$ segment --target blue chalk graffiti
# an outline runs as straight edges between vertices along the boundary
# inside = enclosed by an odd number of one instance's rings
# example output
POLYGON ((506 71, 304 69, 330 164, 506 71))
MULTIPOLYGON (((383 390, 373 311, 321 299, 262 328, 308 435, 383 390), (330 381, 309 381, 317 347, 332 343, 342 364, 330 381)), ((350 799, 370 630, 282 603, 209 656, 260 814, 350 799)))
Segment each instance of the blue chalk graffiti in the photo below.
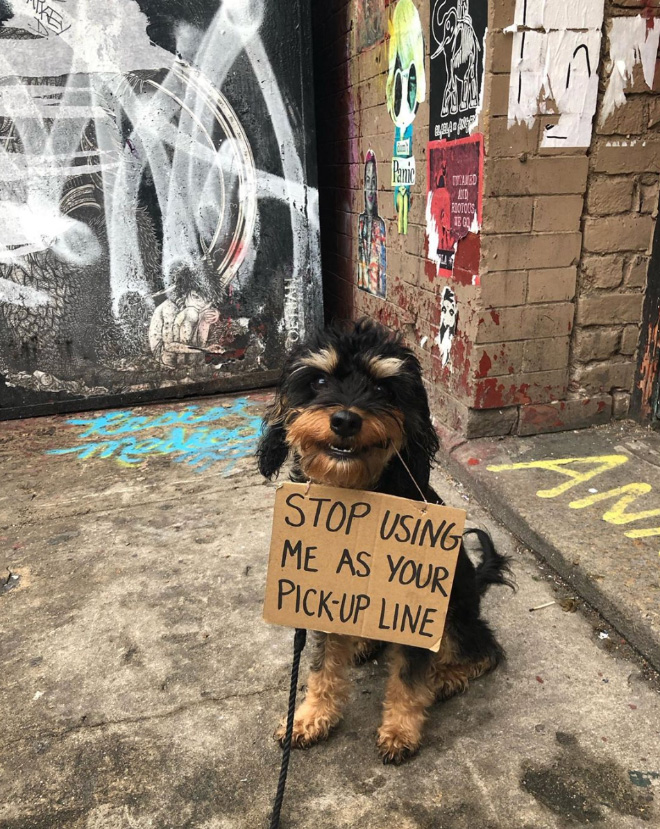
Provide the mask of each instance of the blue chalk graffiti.
POLYGON ((192 405, 178 411, 170 411, 153 417, 136 415, 131 411, 113 411, 91 418, 76 418, 66 421, 71 425, 85 427, 77 438, 84 442, 72 447, 49 450, 47 454, 60 455, 72 454, 83 460, 93 457, 114 459, 121 464, 129 466, 141 465, 151 456, 170 456, 172 461, 187 464, 200 473, 221 462, 225 464, 222 474, 229 475, 238 460, 254 455, 257 445, 262 415, 249 412, 250 401, 246 398, 237 398, 231 405, 214 407, 200 412, 200 406, 192 405), (144 435, 152 430, 165 428, 164 436, 144 435), (221 421, 231 417, 231 425, 222 426, 221 421), (211 429, 208 424, 217 424, 211 429))

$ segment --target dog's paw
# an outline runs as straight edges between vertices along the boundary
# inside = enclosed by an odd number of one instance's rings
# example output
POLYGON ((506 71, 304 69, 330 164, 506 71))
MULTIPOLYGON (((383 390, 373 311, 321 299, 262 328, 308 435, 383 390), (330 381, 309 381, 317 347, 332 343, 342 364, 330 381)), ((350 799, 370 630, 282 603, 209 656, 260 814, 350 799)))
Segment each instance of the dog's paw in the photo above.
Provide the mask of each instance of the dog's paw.
MULTIPOLYGON (((294 722, 291 744, 293 748, 308 748, 317 743, 328 738, 331 726, 331 722, 326 718, 314 717, 309 716, 307 717, 295 717, 294 722)), ((275 732, 274 737, 283 746, 286 734, 286 723, 284 720, 275 732)))
POLYGON ((377 744, 379 753, 384 764, 392 764, 398 766, 416 754, 419 748, 419 742, 411 738, 411 736, 394 731, 390 728, 380 727, 378 734, 377 744))

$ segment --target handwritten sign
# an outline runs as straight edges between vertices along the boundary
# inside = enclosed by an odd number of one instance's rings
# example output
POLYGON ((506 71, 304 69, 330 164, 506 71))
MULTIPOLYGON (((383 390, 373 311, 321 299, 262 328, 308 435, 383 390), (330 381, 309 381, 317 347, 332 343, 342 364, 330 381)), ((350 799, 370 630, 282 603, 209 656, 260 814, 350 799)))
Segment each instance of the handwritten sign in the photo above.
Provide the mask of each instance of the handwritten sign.
POLYGON ((437 651, 440 646, 465 520, 465 511, 377 493, 314 485, 285 483, 277 489, 264 609, 264 620, 276 624, 400 643, 437 651))

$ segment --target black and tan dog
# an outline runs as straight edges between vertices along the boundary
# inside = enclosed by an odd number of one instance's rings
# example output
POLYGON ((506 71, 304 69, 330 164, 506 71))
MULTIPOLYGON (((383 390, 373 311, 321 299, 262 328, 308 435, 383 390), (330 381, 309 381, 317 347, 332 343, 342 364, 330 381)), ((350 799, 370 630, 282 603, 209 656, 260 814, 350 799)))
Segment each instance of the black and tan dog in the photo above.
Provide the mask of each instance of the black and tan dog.
MULTIPOLYGON (((260 470, 269 479, 275 475, 291 453, 293 457, 292 479, 334 486, 367 489, 421 501, 419 488, 430 503, 443 503, 429 484, 430 470, 439 445, 431 419, 419 361, 390 331, 366 319, 343 330, 335 329, 319 334, 316 340, 292 354, 285 367, 275 402, 266 417, 258 454, 260 470)), ((418 750, 427 709, 436 701, 466 690, 469 681, 494 668, 504 655, 487 623, 480 616, 480 599, 490 584, 510 584, 507 560, 496 552, 487 533, 475 529, 482 549, 482 561, 476 569, 461 546, 442 644, 439 652, 392 644, 383 720, 378 733, 378 746, 384 762, 399 763, 418 750)), ((331 728, 338 723, 348 696, 347 670, 352 661, 367 657, 377 644, 363 639, 317 633, 305 700, 295 714, 293 745, 305 748, 327 737, 331 728)))

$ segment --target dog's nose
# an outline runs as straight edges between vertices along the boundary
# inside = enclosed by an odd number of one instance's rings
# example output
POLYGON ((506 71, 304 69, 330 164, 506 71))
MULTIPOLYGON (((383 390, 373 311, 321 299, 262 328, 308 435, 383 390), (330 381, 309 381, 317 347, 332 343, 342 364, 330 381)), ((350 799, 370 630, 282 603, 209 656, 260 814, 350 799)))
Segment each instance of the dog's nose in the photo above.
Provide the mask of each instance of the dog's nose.
POLYGON ((362 424, 362 419, 359 414, 348 410, 341 410, 333 414, 330 419, 330 424, 334 433, 342 437, 350 437, 355 435, 360 431, 362 424))

